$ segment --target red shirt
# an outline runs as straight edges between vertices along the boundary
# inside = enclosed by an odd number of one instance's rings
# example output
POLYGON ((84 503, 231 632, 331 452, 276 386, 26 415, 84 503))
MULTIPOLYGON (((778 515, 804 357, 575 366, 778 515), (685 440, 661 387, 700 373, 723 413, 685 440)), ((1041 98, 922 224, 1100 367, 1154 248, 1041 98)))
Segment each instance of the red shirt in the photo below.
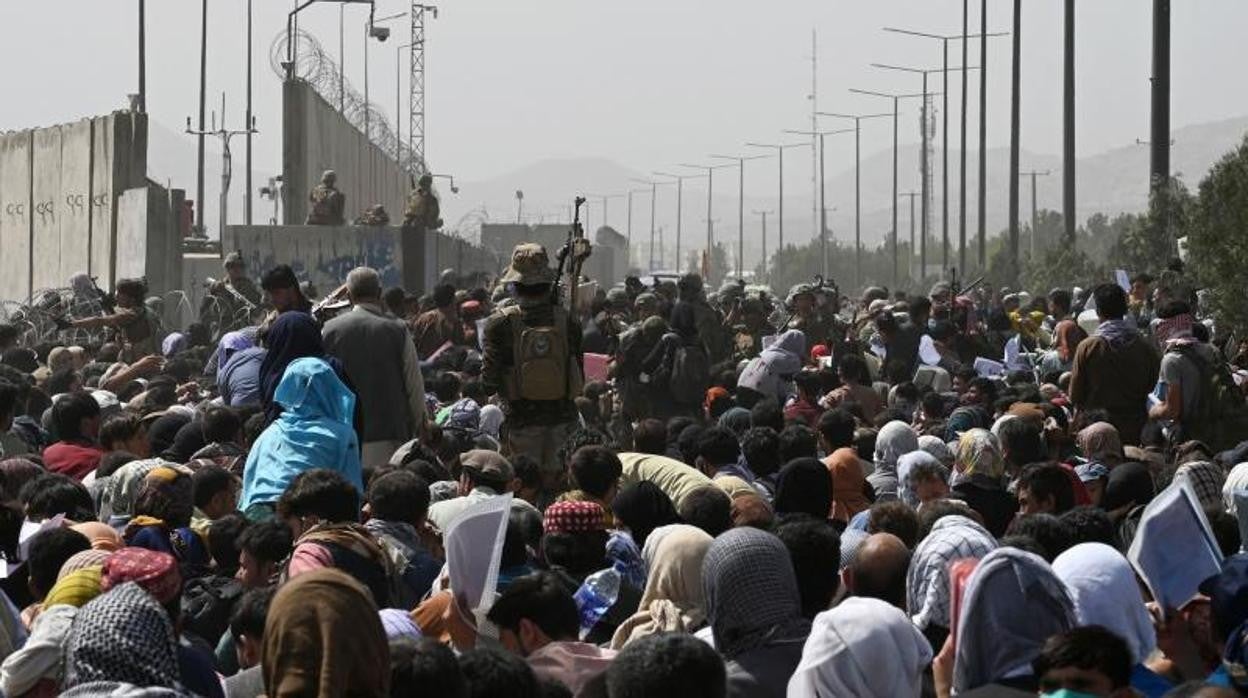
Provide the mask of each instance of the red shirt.
POLYGON ((43 459, 46 466, 49 471, 66 475, 80 481, 97 468, 103 453, 98 447, 66 442, 57 442, 44 450, 43 459))

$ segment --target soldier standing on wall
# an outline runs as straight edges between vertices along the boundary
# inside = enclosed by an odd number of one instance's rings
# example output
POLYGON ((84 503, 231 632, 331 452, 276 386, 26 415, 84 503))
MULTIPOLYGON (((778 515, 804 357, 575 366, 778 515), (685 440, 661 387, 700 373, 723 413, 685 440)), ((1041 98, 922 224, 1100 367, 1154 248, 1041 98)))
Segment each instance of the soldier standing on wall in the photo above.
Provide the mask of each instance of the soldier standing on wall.
POLYGON ((404 226, 418 226, 428 230, 436 230, 442 227, 443 222, 440 216, 440 207, 438 199, 432 190, 432 175, 426 174, 419 179, 417 188, 409 195, 404 220, 404 226))
POLYGON ((339 226, 347 224, 344 217, 345 205, 345 196, 335 187, 336 179, 336 173, 332 170, 327 170, 322 174, 321 183, 314 187, 309 196, 311 207, 306 220, 307 225, 320 225, 339 226))

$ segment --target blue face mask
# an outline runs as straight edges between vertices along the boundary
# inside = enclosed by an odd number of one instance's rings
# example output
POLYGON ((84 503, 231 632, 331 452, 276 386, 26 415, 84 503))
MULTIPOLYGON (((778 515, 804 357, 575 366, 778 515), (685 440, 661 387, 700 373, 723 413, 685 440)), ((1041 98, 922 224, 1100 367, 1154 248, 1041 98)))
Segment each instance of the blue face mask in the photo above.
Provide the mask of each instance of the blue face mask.
POLYGON ((1041 698, 1100 698, 1098 695, 1067 689, 1058 689, 1060 690, 1041 694, 1041 698))

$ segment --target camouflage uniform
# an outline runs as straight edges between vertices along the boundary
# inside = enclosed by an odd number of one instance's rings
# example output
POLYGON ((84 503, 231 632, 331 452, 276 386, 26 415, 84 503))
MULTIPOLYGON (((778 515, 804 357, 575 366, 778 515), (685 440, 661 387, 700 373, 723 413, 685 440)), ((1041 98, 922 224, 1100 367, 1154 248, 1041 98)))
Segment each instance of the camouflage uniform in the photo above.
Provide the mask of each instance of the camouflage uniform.
POLYGON ((404 226, 419 226, 427 230, 436 230, 442 227, 443 222, 440 216, 440 205, 438 199, 432 192, 432 178, 428 175, 423 175, 420 180, 416 189, 409 195, 404 220, 404 226))
MULTIPOLYGON (((522 300, 519 304, 519 320, 524 327, 554 327, 557 315, 567 318, 566 339, 570 362, 568 380, 571 389, 560 399, 546 400, 511 399, 508 388, 518 374, 516 338, 510 309, 500 309, 489 317, 484 325, 482 384, 487 393, 498 394, 505 417, 502 436, 503 453, 510 457, 523 452, 539 462, 546 493, 556 493, 563 489, 563 464, 557 461, 556 453, 576 423, 577 413, 572 392, 579 392, 580 377, 583 373, 582 328, 575 318, 558 309, 545 298, 522 300)), ((519 244, 514 250, 511 265, 500 279, 501 284, 517 283, 527 285, 551 283, 555 280, 545 248, 536 243, 519 244)))
POLYGON ((340 226, 346 224, 344 213, 345 209, 345 196, 335 188, 336 174, 331 170, 327 170, 322 177, 321 183, 314 187, 310 194, 309 198, 311 205, 306 221, 307 225, 319 225, 340 226))
POLYGON ((369 208, 355 221, 355 225, 380 227, 389 225, 390 221, 389 215, 385 210, 384 206, 379 204, 369 208))

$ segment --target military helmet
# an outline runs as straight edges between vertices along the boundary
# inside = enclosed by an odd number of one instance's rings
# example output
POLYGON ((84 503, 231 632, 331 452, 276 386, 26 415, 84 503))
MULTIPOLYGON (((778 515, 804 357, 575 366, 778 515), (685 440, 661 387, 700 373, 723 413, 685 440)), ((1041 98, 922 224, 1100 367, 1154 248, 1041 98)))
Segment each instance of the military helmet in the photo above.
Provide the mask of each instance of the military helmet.
POLYGON ((524 285, 536 285, 554 282, 554 272, 550 266, 547 251, 542 245, 535 243, 524 243, 516 246, 513 252, 511 264, 499 280, 504 283, 518 283, 524 285))

